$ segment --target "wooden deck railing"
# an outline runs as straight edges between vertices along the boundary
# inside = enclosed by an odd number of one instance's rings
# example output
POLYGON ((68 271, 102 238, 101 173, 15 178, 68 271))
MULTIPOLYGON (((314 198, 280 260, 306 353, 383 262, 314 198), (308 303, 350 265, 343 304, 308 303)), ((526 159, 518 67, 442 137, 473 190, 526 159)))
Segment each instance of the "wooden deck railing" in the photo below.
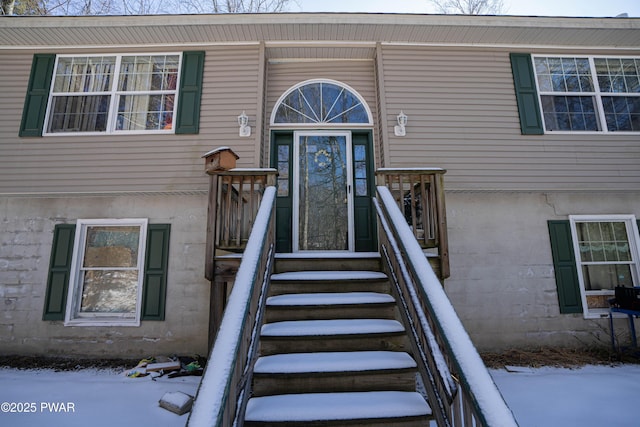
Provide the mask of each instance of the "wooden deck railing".
POLYGON ((216 256, 225 253, 239 253, 243 252, 252 229, 255 218, 262 199, 264 189, 268 186, 274 186, 277 173, 276 169, 235 169, 211 173, 207 230, 205 277, 211 282, 214 278, 214 260, 216 256))
POLYGON ((255 218, 267 186, 275 186, 277 171, 273 169, 250 169, 210 170, 208 167, 207 172, 210 176, 205 259, 205 278, 211 281, 209 326, 208 336, 209 348, 212 347, 222 320, 223 311, 226 305, 230 287, 238 270, 247 241, 254 226, 255 218))
POLYGON ((402 168, 398 169, 384 168, 376 171, 378 185, 386 186, 389 190, 418 242, 423 249, 435 249, 439 264, 439 275, 442 280, 450 276, 445 200, 444 189, 444 176, 446 170, 439 168, 402 168))

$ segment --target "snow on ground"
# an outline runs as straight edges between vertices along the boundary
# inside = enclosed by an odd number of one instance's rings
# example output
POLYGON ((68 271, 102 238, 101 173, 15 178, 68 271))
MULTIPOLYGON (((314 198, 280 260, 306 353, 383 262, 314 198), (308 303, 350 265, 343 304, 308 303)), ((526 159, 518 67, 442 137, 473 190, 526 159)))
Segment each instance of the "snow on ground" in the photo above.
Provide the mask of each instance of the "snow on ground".
MULTIPOLYGON (((166 392, 180 391, 194 396, 200 377, 158 378, 155 382, 149 377, 129 378, 117 371, 87 369, 70 372, 57 372, 50 370, 19 370, 2 368, 0 373, 0 426, 16 427, 42 425, 54 426, 131 427, 149 426, 160 427, 184 426, 188 415, 179 416, 158 406, 158 402, 166 392), (23 413, 7 412, 7 408, 16 410, 21 409, 23 413), (25 413, 25 409, 34 411, 25 413)), ((640 365, 620 365, 616 366, 588 366, 576 369, 547 368, 531 369, 514 369, 518 372, 509 372, 504 369, 489 372, 515 415, 520 427, 563 426, 599 427, 603 426, 620 427, 638 425, 636 401, 640 393, 640 365)))
POLYGON ((637 400, 640 395, 640 365, 620 365, 618 366, 590 366, 574 369, 550 368, 526 369, 521 372, 508 372, 504 370, 490 370, 491 375, 517 419, 520 427, 569 426, 592 427, 598 426, 623 427, 640 425, 637 409, 637 400))
POLYGON ((179 391, 194 396, 201 377, 191 376, 174 378, 162 377, 153 381, 150 376, 131 379, 119 371, 86 369, 77 371, 56 372, 52 370, 22 370, 1 368, 0 373, 0 426, 23 427, 21 426, 110 427, 148 426, 161 427, 184 426, 188 415, 179 416, 159 406, 159 401, 165 393, 179 391))

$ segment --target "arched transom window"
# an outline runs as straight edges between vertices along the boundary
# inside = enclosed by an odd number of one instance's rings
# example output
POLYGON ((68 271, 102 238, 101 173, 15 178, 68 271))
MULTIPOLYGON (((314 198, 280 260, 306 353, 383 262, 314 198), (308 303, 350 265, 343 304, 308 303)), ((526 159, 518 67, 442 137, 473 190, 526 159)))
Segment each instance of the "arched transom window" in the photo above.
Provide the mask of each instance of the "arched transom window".
POLYGON ((371 114, 365 102, 357 93, 347 86, 334 81, 322 80, 310 80, 295 86, 284 94, 278 101, 272 115, 271 124, 371 124, 371 114))

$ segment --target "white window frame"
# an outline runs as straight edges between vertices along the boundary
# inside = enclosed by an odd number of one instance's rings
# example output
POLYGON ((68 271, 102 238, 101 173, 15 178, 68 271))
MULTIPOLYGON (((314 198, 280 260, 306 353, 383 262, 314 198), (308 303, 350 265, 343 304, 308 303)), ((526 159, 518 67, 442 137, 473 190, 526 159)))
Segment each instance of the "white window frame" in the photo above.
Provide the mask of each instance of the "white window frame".
POLYGON ((69 282, 65 320, 64 326, 140 326, 142 297, 144 274, 144 263, 146 251, 146 240, 148 220, 140 217, 140 219, 77 219, 72 262, 69 282), (85 252, 87 228, 93 226, 140 226, 137 267, 138 271, 137 295, 135 314, 99 313, 79 315, 82 293, 82 268, 85 252))
POLYGON ((91 135, 122 134, 171 134, 175 133, 177 109, 181 77, 183 55, 182 52, 151 52, 141 53, 132 53, 96 54, 88 54, 56 55, 54 70, 51 79, 51 85, 49 93, 43 131, 43 136, 91 135), (81 96, 86 94, 103 95, 110 95, 106 131, 77 132, 49 132, 50 123, 49 123, 54 96, 81 96), (129 56, 178 56, 178 70, 175 91, 122 91, 118 90, 118 83, 120 79, 120 69, 123 57, 129 56), (115 57, 115 62, 110 91, 100 92, 64 92, 54 93, 54 85, 56 76, 56 72, 60 58, 72 58, 74 57, 115 57), (119 99, 120 95, 134 95, 147 94, 158 95, 174 93, 173 117, 173 125, 171 129, 131 130, 116 130, 119 99))
POLYGON ((638 135, 640 131, 610 131, 607 126, 602 97, 614 96, 631 97, 640 96, 640 93, 634 92, 603 92, 601 91, 596 70, 595 59, 634 59, 640 61, 640 57, 634 56, 626 56, 598 55, 560 54, 548 55, 542 54, 532 55, 532 61, 539 104, 539 108, 545 133, 549 133, 582 134, 603 134, 601 133, 628 135, 638 135), (535 63, 535 58, 573 58, 588 59, 594 92, 565 92, 541 91, 539 84, 535 63), (547 130, 542 103, 542 96, 574 96, 593 97, 599 126, 599 130, 595 131, 565 130, 547 130))
POLYGON ((365 99, 354 89, 348 85, 339 81, 330 79, 310 79, 299 83, 291 87, 281 95, 274 105, 270 119, 270 126, 273 128, 283 128, 290 129, 294 124, 296 128, 308 128, 312 129, 325 128, 329 129, 346 128, 352 129, 359 128, 370 128, 373 124, 371 111, 365 99), (365 110, 367 117, 367 123, 353 123, 325 122, 321 120, 317 122, 301 123, 296 122, 290 123, 282 123, 276 122, 277 113, 280 107, 290 94, 310 84, 328 84, 338 86, 343 90, 350 93, 358 100, 365 110))
MULTIPOLYGON (((627 236, 629 241, 630 251, 632 259, 630 263, 631 267, 631 273, 633 281, 636 286, 640 286, 640 242, 638 242, 638 229, 635 215, 570 215, 569 217, 577 272, 583 309, 584 318, 600 318, 609 316, 609 309, 597 308, 588 309, 587 296, 596 296, 601 295, 614 297, 614 290, 587 291, 585 288, 583 271, 582 269, 583 263, 581 259, 576 224, 584 222, 623 222, 626 224, 627 236)), ((605 262, 599 262, 596 264, 605 264, 605 262)))

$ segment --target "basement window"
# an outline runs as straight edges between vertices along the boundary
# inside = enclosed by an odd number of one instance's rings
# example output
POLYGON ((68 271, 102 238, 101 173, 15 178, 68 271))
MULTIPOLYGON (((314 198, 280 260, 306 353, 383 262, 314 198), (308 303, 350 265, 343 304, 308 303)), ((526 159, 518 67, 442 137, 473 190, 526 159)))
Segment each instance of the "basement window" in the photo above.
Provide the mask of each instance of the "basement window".
POLYGON ((122 220, 78 220, 70 280, 67 310, 65 324, 70 325, 139 325, 142 290, 143 269, 147 223, 147 219, 124 219, 122 220))
POLYGON ((638 264, 640 257, 638 250, 637 230, 634 216, 618 215, 616 216, 570 216, 577 270, 583 302, 584 313, 586 317, 599 317, 603 314, 608 313, 609 305, 608 300, 614 297, 614 290, 616 286, 634 287, 640 285, 638 264))

